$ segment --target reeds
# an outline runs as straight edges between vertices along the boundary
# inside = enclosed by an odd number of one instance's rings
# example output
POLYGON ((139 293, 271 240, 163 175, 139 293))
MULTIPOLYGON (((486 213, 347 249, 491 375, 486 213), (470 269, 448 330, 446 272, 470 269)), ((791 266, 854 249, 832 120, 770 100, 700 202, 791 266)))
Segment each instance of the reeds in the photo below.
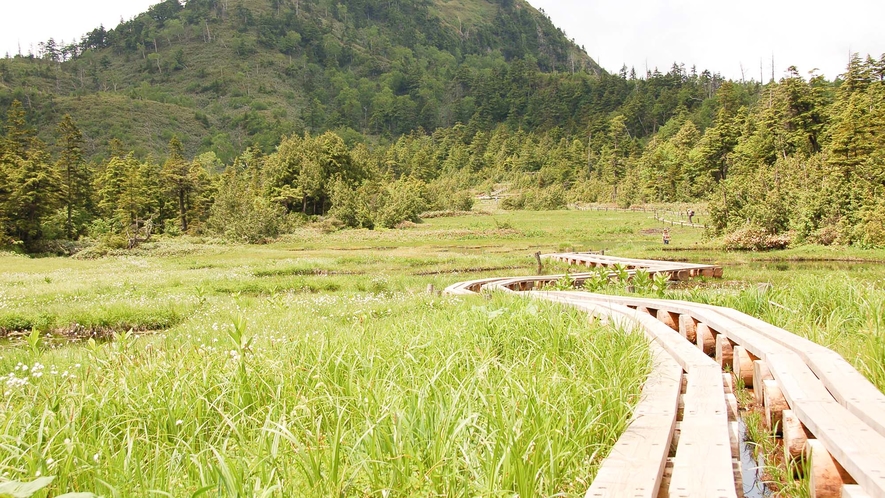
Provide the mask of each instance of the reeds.
POLYGON ((422 495, 475 496, 583 495, 598 463, 623 430, 648 370, 648 352, 641 338, 592 325, 580 312, 504 296, 464 301, 397 294, 386 297, 287 294, 252 302, 246 314, 235 303, 207 305, 201 318, 154 338, 121 333, 114 342, 53 350, 35 347, 2 351, 0 372, 7 373, 0 411, 0 473, 6 479, 26 480, 39 475, 56 477, 51 492, 92 491, 108 496, 175 496, 422 495))

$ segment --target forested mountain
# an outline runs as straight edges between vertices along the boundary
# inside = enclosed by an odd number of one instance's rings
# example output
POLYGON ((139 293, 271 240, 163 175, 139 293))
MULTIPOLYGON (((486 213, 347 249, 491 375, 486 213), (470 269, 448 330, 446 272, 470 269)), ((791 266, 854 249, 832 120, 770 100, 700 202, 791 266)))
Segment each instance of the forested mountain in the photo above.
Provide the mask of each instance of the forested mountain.
POLYGON ((76 44, 43 43, 39 54, 0 59, 0 105, 7 111, 0 143, 0 245, 20 243, 29 250, 42 250, 44 241, 90 236, 111 245, 134 243, 146 232, 213 234, 236 240, 261 241, 311 220, 321 220, 327 229, 393 227, 428 210, 468 210, 476 193, 508 186, 507 208, 558 209, 570 202, 610 202, 625 206, 642 202, 708 201, 714 235, 727 233, 733 247, 762 248, 797 242, 885 245, 885 59, 852 58, 844 75, 832 82, 791 68, 780 80, 766 83, 725 81, 716 74, 674 64, 668 71, 605 73, 543 15, 521 0, 241 0, 192 0, 184 5, 168 0, 111 30, 95 29, 76 44))
MULTIPOLYGON (((171 136, 177 136, 189 154, 213 150, 226 162, 252 144, 269 153, 283 134, 337 130, 352 142, 364 136, 395 137, 420 127, 429 130, 473 121, 482 129, 507 119, 514 125, 547 126, 577 117, 570 107, 559 114, 533 118, 528 97, 536 90, 554 91, 573 74, 601 74, 599 67, 544 16, 523 0, 190 0, 183 4, 167 0, 110 30, 100 26, 75 43, 42 42, 36 55, 0 60, 0 111, 5 111, 14 99, 22 102, 32 124, 55 124, 67 113, 85 130, 87 157, 104 156, 108 139, 117 138, 141 155, 162 153, 171 136)), ((587 78, 579 78, 575 84, 586 85, 587 78)))

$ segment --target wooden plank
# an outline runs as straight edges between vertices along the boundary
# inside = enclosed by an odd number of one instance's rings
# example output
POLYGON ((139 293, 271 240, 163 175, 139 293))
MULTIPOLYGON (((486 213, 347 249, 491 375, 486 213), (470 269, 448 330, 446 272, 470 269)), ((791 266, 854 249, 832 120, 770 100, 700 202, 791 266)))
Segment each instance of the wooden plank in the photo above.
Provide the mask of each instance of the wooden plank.
POLYGON ((857 485, 843 485, 841 492, 842 498, 870 498, 870 495, 863 490, 861 486, 857 485))
POLYGON ((729 308, 717 308, 722 314, 757 331, 773 341, 797 353, 809 366, 838 402, 881 434, 885 436, 885 395, 881 392, 864 376, 853 367, 838 353, 756 318, 729 308))
POLYGON ((736 379, 739 379, 745 388, 753 388, 753 359, 743 346, 735 346, 733 349, 733 371, 736 379))
POLYGON ((708 269, 721 268, 716 265, 666 261, 629 258, 591 254, 569 253, 554 253, 541 255, 542 258, 546 258, 553 259, 557 261, 567 261, 576 260, 584 263, 589 262, 608 265, 621 264, 625 266, 644 267, 666 267, 676 269, 708 269))
POLYGON ((727 410, 723 393, 722 373, 717 364, 698 366, 688 371, 688 387, 684 397, 685 407, 669 490, 669 497, 709 497, 728 498, 737 496, 734 478, 727 410))
POLYGON ((601 296, 582 292, 564 291, 537 292, 538 297, 571 304, 590 306, 596 305, 611 309, 613 314, 626 318, 626 323, 637 323, 642 326, 646 334, 661 345, 688 372, 692 366, 717 365, 714 361, 688 342, 676 331, 649 315, 626 307, 614 300, 608 298, 615 296, 601 296))
MULTIPOLYGON (((800 356, 823 352, 814 348, 801 352, 788 347, 787 333, 772 326, 762 327, 747 318, 740 321, 733 318, 737 312, 718 309, 711 306, 685 303, 596 296, 598 310, 608 308, 613 316, 621 314, 623 325, 630 321, 640 322, 644 329, 670 353, 682 361, 683 368, 689 368, 689 373, 703 364, 671 341, 669 328, 655 320, 656 325, 649 323, 654 318, 637 316, 623 320, 624 314, 620 309, 628 302, 643 303, 648 306, 680 313, 680 307, 702 321, 708 321, 726 336, 766 362, 789 404, 798 417, 870 496, 885 497, 885 438, 865 422, 864 413, 854 414, 859 404, 850 402, 851 397, 844 395, 845 386, 834 384, 833 390, 852 411, 839 403, 800 356)), ((844 365, 826 372, 820 364, 823 358, 833 359, 833 355, 819 354, 815 368, 823 372, 823 378, 842 377, 856 375, 851 370, 840 372, 844 365)), ((690 493, 687 487, 679 487, 686 482, 673 480, 671 491, 690 493)), ((595 306, 587 297, 577 298, 567 298, 583 302, 587 306, 595 306)), ((691 415, 686 415, 691 423, 682 430, 687 432, 696 421, 691 420, 691 415)), ((690 405, 686 403, 686 413, 691 411, 690 405)), ((718 389, 722 389, 720 376, 718 389)), ((684 440, 680 437, 680 444, 684 445, 684 440)), ((674 466, 674 478, 678 474, 674 466)))
MULTIPOLYGON (((719 314, 711 307, 700 307, 696 309, 683 308, 702 321, 710 321, 731 339, 765 361, 792 409, 803 423, 825 446, 833 456, 858 482, 872 496, 885 498, 885 438, 859 418, 837 402, 798 354, 756 331, 725 316, 719 314)), ((636 304, 666 308, 678 313, 680 305, 662 301, 615 298, 605 295, 604 301, 625 303, 629 301, 636 304)))
POLYGON ((677 408, 681 385, 682 369, 661 347, 652 342, 651 347, 655 364, 647 382, 642 391, 642 398, 636 408, 629 426, 616 443, 611 452, 603 461, 598 472, 586 494, 586 498, 597 497, 610 497, 615 498, 624 496, 654 498, 658 496, 676 422, 677 408))
POLYGON ((809 495, 813 498, 841 498, 843 485, 848 484, 856 484, 840 465, 835 461, 823 445, 817 440, 811 439, 807 441, 805 461, 810 462, 808 485, 809 495))

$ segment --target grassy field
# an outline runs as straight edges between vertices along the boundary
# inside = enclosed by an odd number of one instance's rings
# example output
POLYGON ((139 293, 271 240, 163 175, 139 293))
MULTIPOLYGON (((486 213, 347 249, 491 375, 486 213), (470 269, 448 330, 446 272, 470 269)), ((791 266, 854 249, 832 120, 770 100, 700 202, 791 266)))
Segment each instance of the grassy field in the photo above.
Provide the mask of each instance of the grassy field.
MULTIPOLYGON (((885 251, 807 247, 772 253, 724 253, 698 229, 671 228, 672 244, 665 248, 660 241, 660 225, 644 213, 562 211, 495 213, 432 220, 405 230, 323 232, 308 228, 268 246, 243 246, 198 239, 160 240, 133 251, 93 258, 33 258, 0 254, 0 330, 10 336, 0 348, 0 374, 3 378, 0 418, 0 476, 9 481, 56 475, 48 496, 77 489, 109 496, 273 496, 296 495, 394 496, 411 495, 480 496, 582 495, 598 463, 623 428, 649 366, 646 347, 638 337, 595 325, 574 311, 506 296, 455 298, 428 294, 425 289, 485 276, 534 274, 534 251, 602 250, 615 255, 725 264, 726 279, 689 282, 669 290, 666 296, 734 306, 839 350, 881 387, 885 386, 883 328, 885 301, 885 268, 873 262, 885 260, 885 251), (71 345, 68 336, 85 338, 71 345)), ((565 267, 547 266, 545 272, 561 272, 565 267)))

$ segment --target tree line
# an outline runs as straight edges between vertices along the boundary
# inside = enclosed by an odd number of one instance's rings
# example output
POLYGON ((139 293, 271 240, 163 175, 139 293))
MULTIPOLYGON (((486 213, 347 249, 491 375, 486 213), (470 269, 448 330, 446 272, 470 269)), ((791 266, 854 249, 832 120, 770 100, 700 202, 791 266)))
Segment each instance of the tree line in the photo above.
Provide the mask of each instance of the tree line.
MULTIPOLYGON (((9 107, 0 149, 0 232, 6 240, 36 248, 45 239, 75 239, 80 236, 109 237, 129 233, 148 220, 157 232, 204 233, 253 242, 276 236, 315 217, 324 217, 331 227, 391 227, 408 220, 415 223, 423 210, 469 210, 474 195, 506 184, 510 190, 501 205, 514 209, 560 209, 572 202, 610 202, 625 206, 649 202, 709 201, 712 229, 717 234, 746 232, 754 238, 787 234, 795 241, 885 246, 885 59, 853 57, 844 76, 831 82, 815 75, 805 78, 793 67, 778 81, 765 84, 722 81, 701 104, 689 107, 676 100, 670 118, 665 113, 648 137, 637 131, 647 125, 637 108, 662 109, 654 101, 625 106, 577 132, 566 126, 532 131, 506 120, 486 129, 460 124, 431 131, 414 130, 385 145, 347 141, 335 132, 289 134, 269 153, 250 147, 225 164, 211 150, 188 158, 177 138, 170 141, 163 161, 138 156, 112 140, 102 161, 84 159, 82 134, 70 117, 64 117, 55 129, 52 148, 43 143, 29 125, 20 102, 9 107)), ((652 75, 646 80, 624 77, 623 82, 634 87, 660 85, 659 99, 676 94, 660 81, 673 77, 670 89, 699 88, 700 76, 682 73, 676 66, 668 75, 652 75)))

